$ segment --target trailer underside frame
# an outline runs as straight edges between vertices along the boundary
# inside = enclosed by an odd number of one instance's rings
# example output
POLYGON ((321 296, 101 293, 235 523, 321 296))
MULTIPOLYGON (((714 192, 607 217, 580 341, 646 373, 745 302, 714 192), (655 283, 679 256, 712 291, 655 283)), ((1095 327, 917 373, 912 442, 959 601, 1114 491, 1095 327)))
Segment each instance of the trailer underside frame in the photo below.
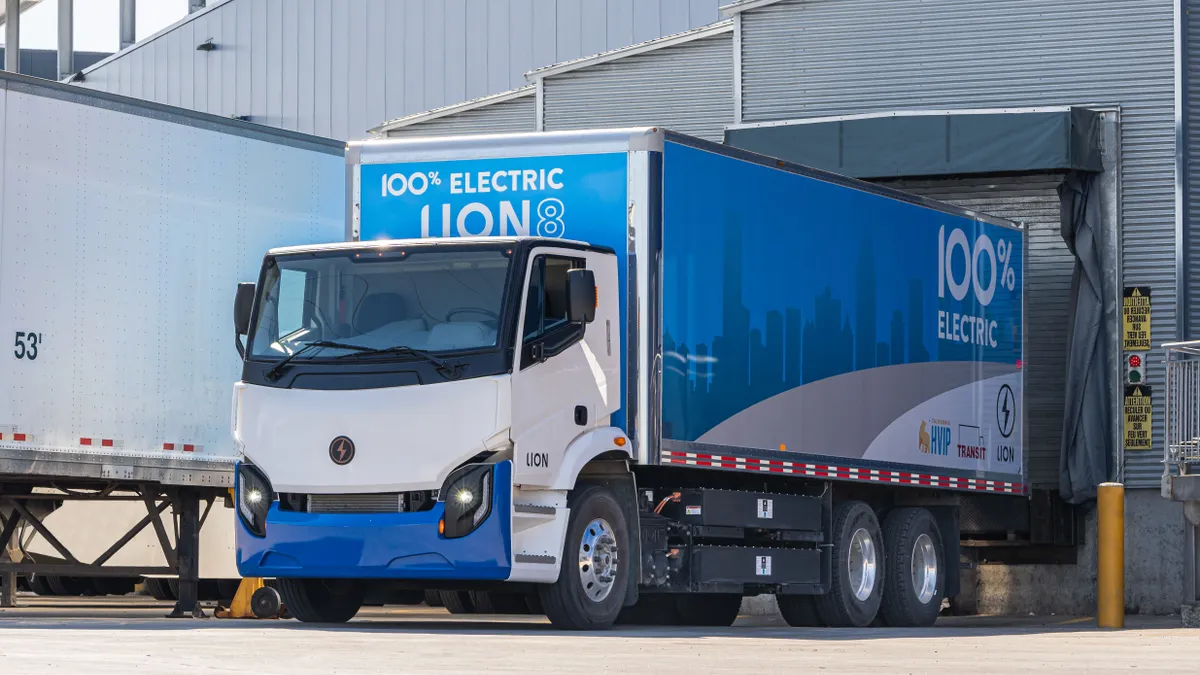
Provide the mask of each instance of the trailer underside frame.
POLYGON ((14 606, 16 577, 29 575, 103 577, 178 576, 180 595, 170 617, 203 617, 198 601, 200 530, 217 499, 227 495, 234 482, 232 460, 182 458, 135 453, 68 452, 46 449, 0 447, 0 607, 14 606), (92 561, 82 561, 61 542, 44 522, 45 516, 66 501, 141 501, 147 514, 92 561), (152 527, 167 564, 160 567, 113 566, 105 564, 147 527, 152 527), (25 540, 36 532, 58 553, 58 557, 24 554, 25 540), (167 524, 161 515, 170 507, 175 515, 167 524), (20 560, 12 561, 9 551, 21 551, 20 560))

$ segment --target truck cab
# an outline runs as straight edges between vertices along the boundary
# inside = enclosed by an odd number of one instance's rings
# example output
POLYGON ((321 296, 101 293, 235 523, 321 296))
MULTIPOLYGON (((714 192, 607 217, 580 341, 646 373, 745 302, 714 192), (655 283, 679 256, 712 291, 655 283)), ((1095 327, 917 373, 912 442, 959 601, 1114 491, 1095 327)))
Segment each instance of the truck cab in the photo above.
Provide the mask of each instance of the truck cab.
MULTIPOLYGON (((284 601, 300 619, 346 621, 358 608, 372 580, 557 582, 568 523, 567 494, 588 462, 628 458, 630 445, 624 431, 610 423, 618 407, 619 355, 617 260, 611 249, 557 239, 515 237, 397 240, 280 248, 266 254, 257 284, 242 284, 236 305, 238 332, 245 335, 243 374, 234 391, 233 434, 244 458, 238 470, 238 568, 243 576, 279 578, 284 601)), ((617 557, 628 550, 628 530, 610 516, 591 525, 592 534, 579 534, 580 546, 606 550, 595 562, 588 591, 613 615, 624 597, 628 574, 616 575, 617 557)))

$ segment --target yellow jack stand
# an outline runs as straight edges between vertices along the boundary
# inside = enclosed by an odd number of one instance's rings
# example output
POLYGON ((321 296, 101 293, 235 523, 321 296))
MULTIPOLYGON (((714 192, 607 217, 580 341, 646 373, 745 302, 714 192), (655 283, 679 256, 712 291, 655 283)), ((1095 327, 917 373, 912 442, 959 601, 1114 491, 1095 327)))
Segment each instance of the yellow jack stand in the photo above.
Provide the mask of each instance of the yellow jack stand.
POLYGON ((262 578, 242 578, 230 608, 219 607, 215 613, 216 618, 246 619, 265 618, 279 618, 278 614, 268 617, 262 617, 255 614, 252 600, 256 592, 266 587, 262 578))

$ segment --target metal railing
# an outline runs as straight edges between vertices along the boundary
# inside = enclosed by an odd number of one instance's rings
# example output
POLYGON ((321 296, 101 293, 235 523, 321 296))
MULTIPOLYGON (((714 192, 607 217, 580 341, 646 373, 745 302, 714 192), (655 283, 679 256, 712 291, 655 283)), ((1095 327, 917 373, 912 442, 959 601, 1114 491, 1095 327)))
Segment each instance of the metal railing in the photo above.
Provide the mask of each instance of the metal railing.
POLYGON ((1163 344, 1166 351, 1165 441, 1164 471, 1169 472, 1173 466, 1181 476, 1188 474, 1190 469, 1200 470, 1200 455, 1200 341, 1163 344))

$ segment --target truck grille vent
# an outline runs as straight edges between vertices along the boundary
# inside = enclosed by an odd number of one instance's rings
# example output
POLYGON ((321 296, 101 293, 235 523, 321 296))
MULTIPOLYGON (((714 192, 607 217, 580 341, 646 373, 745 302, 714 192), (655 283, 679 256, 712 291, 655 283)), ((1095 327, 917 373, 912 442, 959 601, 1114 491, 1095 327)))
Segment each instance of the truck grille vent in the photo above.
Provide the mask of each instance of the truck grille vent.
POLYGON ((370 493, 368 494, 310 494, 307 501, 309 513, 394 513, 403 511, 405 501, 402 493, 370 493))

